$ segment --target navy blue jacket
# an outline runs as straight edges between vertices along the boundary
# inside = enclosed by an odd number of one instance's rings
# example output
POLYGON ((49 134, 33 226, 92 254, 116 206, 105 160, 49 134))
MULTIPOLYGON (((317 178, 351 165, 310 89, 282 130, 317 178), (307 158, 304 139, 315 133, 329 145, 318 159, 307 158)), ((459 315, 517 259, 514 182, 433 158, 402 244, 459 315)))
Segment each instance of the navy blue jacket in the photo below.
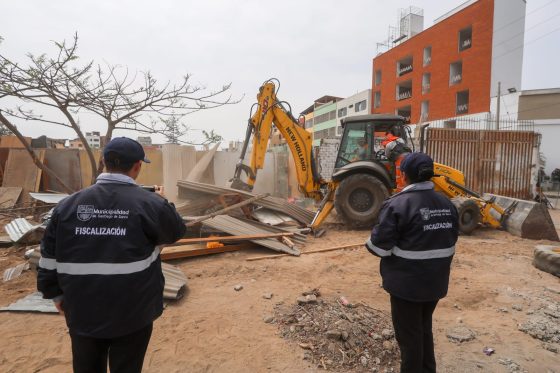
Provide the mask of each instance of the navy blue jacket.
POLYGON ((455 245, 458 238, 458 212, 449 199, 433 190, 433 183, 429 181, 410 185, 401 192, 387 199, 382 206, 379 217, 379 223, 373 228, 370 239, 365 246, 372 254, 381 257, 380 268, 384 289, 393 296, 406 300, 420 302, 434 301, 443 298, 447 294, 451 262, 455 251, 455 245))
POLYGON ((156 194, 142 189, 126 176, 114 174, 102 174, 95 185, 73 194, 59 203, 55 208, 41 243, 41 257, 38 270, 38 288, 46 299, 57 299, 63 296, 63 306, 70 333, 95 338, 113 338, 129 334, 144 327, 160 316, 163 310, 163 293, 164 281, 157 245, 172 243, 184 235, 186 228, 173 206, 156 194))

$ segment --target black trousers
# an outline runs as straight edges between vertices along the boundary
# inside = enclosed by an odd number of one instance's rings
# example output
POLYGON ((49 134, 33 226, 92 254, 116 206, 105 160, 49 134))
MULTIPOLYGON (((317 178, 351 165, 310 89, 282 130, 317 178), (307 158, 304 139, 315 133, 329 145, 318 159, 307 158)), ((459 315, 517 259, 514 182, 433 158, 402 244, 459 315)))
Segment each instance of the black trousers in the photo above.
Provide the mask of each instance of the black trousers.
POLYGON ((152 332, 153 323, 135 332, 118 338, 104 339, 93 338, 70 334, 72 344, 73 366, 74 373, 107 373, 107 362, 108 360, 111 373, 140 373, 142 369, 144 358, 152 332))
POLYGON ((391 296, 391 311, 393 324, 395 332, 395 336, 401 351, 401 373, 436 373, 436 366, 432 329, 432 315, 437 305, 438 301, 428 302, 412 302, 391 296))

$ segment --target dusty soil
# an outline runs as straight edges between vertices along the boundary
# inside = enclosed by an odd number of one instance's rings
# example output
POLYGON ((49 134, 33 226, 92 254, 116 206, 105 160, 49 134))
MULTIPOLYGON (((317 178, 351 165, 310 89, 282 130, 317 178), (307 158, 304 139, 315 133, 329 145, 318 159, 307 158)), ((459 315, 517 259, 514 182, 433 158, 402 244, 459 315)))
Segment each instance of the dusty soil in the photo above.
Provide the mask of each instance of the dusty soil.
MULTIPOLYGON (((294 304, 303 291, 319 287, 324 299, 337 299, 344 295, 350 302, 366 304, 386 313, 390 310, 388 296, 380 286, 379 261, 361 246, 355 249, 249 262, 248 257, 267 254, 266 250, 250 250, 174 262, 189 276, 189 292, 183 300, 168 305, 162 317, 155 322, 154 332, 145 361, 145 372, 312 372, 324 370, 304 358, 305 351, 296 342, 282 338, 278 324, 264 322, 265 318, 274 314, 275 307, 294 304), (242 291, 234 291, 234 285, 243 284, 242 291), (262 297, 266 293, 274 293, 270 300, 262 297)), ((541 341, 519 330, 518 326, 543 310, 560 311, 560 279, 536 269, 531 265, 533 246, 550 242, 524 240, 499 231, 480 229, 472 236, 460 238, 453 266, 449 295, 439 303, 434 316, 434 331, 436 342, 436 355, 440 372, 500 372, 517 371, 540 372, 560 372, 560 354, 547 350, 541 341), (467 327, 475 333, 475 339, 462 343, 452 342, 445 334, 457 325, 467 327), (492 347, 496 353, 487 357, 482 350, 486 347, 492 347)), ((2 372, 71 372, 70 343, 63 317, 55 315, 0 313, 0 367, 2 372)), ((310 238, 306 250, 353 243, 362 244, 370 233, 366 231, 346 231, 333 228, 323 238, 310 238)), ((28 270, 19 278, 0 285, 0 304, 5 305, 35 290, 35 274, 28 270)), ((23 261, 23 250, 0 249, 0 271, 23 261)), ((560 224, 560 212, 553 211, 553 219, 560 224)))

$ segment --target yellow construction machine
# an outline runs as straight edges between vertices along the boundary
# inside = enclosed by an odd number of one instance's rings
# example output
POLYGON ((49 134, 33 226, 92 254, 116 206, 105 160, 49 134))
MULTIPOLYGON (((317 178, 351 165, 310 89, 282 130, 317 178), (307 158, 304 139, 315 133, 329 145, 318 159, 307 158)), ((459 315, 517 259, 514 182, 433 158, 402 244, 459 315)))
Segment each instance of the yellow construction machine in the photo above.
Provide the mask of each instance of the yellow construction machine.
MULTIPOLYGON (((346 117, 341 122, 343 131, 331 180, 322 179, 316 168, 312 146, 312 135, 292 114, 288 104, 277 99, 276 92, 276 79, 267 80, 260 88, 255 109, 248 122, 246 137, 231 185, 233 188, 251 191, 256 181, 258 170, 263 168, 270 136, 274 125, 287 143, 295 163, 299 190, 306 197, 314 199, 321 204, 310 227, 316 229, 322 224, 334 207, 346 225, 353 228, 371 228, 376 220, 383 201, 392 194, 398 192, 395 161, 388 159, 381 144, 386 133, 392 133, 401 138, 413 152, 414 144, 411 139, 411 130, 400 116, 375 114, 346 117), (243 163, 250 143, 251 149, 249 164, 243 163)), ((505 207, 495 203, 496 197, 485 198, 465 187, 464 173, 446 165, 435 163, 433 181, 436 189, 450 198, 459 210, 460 230, 464 233, 471 233, 480 223, 497 228, 504 226, 506 221, 515 213, 519 201, 511 201, 505 207)), ((523 224, 524 219, 515 219, 523 224)))

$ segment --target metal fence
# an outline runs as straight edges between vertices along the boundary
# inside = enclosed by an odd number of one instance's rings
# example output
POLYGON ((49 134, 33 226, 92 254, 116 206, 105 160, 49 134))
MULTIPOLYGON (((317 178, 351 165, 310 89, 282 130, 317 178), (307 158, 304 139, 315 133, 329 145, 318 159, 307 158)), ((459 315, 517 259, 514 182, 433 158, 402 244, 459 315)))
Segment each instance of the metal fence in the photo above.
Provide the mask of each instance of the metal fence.
POLYGON ((519 120, 503 117, 498 121, 496 117, 490 114, 486 114, 486 115, 474 117, 458 117, 450 119, 442 120, 428 121, 431 128, 461 129, 476 130, 496 130, 519 131, 534 131, 534 121, 526 120, 519 120))
POLYGON ((460 170, 464 173, 467 187, 481 193, 491 193, 523 199, 532 199, 532 174, 534 158, 539 151, 535 151, 539 144, 540 135, 530 131, 489 131, 485 130, 429 128, 427 132, 426 152, 432 156, 435 161, 460 170))

